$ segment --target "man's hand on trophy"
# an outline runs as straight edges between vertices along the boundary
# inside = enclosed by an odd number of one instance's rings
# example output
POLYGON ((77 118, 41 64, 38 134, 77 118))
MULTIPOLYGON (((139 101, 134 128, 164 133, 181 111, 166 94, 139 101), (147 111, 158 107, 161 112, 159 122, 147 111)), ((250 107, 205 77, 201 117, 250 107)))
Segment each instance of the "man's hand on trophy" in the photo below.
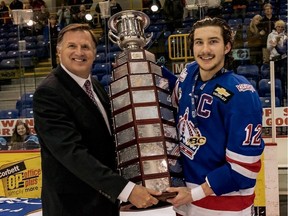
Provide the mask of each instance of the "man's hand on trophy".
POLYGON ((139 185, 135 185, 128 199, 130 203, 137 207, 138 208, 147 208, 158 203, 158 199, 152 196, 157 196, 161 195, 161 192, 150 189, 144 187, 139 185))
POLYGON ((172 204, 176 208, 182 205, 184 205, 192 202, 193 201, 191 193, 191 189, 187 187, 170 187, 166 189, 166 191, 172 193, 172 192, 176 192, 177 194, 178 195, 171 199, 167 199, 166 201, 172 204))

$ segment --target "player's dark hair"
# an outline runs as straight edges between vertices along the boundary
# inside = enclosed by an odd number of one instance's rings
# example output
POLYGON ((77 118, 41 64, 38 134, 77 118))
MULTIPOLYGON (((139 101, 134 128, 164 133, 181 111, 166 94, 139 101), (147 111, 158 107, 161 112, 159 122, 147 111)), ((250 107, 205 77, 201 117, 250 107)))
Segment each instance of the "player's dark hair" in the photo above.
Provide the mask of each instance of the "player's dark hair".
POLYGON ((225 63, 224 67, 228 69, 230 69, 232 65, 233 60, 232 53, 231 51, 233 46, 233 36, 232 31, 230 27, 226 21, 217 17, 212 18, 208 17, 198 21, 193 25, 190 33, 188 37, 189 38, 190 48, 193 54, 194 35, 195 31, 195 30, 202 27, 213 26, 217 26, 221 28, 222 29, 222 33, 224 44, 225 45, 227 45, 229 42, 231 45, 231 50, 226 54, 225 57, 225 63))
POLYGON ((65 33, 72 31, 85 31, 89 32, 94 43, 96 49, 97 43, 97 41, 92 31, 91 32, 91 28, 86 24, 80 24, 74 23, 76 24, 72 24, 68 25, 62 29, 59 33, 57 40, 57 45, 61 44, 62 41, 65 33))

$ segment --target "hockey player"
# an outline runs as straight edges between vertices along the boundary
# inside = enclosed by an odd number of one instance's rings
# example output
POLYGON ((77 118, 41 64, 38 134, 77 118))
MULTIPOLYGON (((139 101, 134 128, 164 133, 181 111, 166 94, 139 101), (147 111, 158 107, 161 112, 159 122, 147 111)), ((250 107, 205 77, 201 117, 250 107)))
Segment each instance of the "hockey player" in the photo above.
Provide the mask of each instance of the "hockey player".
POLYGON ((230 56, 233 40, 231 29, 224 20, 217 18, 206 18, 195 23, 189 36, 191 43, 191 48, 194 55, 195 61, 187 65, 176 81, 172 96, 174 102, 178 109, 178 129, 184 174, 187 187, 170 187, 166 191, 179 193, 176 197, 168 200, 175 208, 179 215, 192 216, 249 216, 253 215, 254 192, 257 175, 261 167, 261 162, 260 158, 264 148, 264 143, 261 137, 262 123, 262 107, 257 93, 247 79, 234 73, 227 66, 231 60, 230 56))

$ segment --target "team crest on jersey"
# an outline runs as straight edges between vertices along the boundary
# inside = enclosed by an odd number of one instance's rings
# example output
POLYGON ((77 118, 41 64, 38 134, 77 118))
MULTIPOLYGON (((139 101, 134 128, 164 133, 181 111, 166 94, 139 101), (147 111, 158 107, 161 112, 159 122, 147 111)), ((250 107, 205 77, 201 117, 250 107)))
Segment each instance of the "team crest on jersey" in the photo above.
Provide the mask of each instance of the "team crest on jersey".
POLYGON ((243 92, 248 91, 255 92, 255 91, 254 87, 250 84, 238 84, 240 85, 236 85, 236 89, 237 88, 239 92, 243 92))
POLYGON ((188 73, 187 72, 187 68, 184 68, 182 72, 180 73, 179 77, 179 81, 182 82, 186 79, 188 73))
POLYGON ((187 107, 183 116, 180 115, 178 125, 180 141, 180 151, 187 157, 192 160, 193 160, 195 155, 199 149, 202 144, 203 146, 206 142, 206 137, 202 136, 200 131, 199 130, 193 123, 193 122, 188 119, 189 115, 189 108, 187 107))
POLYGON ((225 103, 226 103, 232 98, 234 94, 230 91, 221 86, 222 85, 217 84, 214 89, 213 93, 212 94, 220 99, 225 103))

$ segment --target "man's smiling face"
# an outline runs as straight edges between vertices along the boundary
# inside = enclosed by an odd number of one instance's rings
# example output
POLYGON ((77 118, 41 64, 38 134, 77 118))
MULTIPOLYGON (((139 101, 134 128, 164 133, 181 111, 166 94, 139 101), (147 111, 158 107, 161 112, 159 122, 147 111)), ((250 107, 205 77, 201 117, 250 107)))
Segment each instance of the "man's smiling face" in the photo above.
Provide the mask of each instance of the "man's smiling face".
POLYGON ((68 70, 72 73, 78 76, 86 79, 91 72, 92 64, 95 59, 96 55, 96 48, 91 36, 88 31, 69 31, 64 34, 62 42, 58 45, 57 49, 60 61, 64 66, 68 70))

